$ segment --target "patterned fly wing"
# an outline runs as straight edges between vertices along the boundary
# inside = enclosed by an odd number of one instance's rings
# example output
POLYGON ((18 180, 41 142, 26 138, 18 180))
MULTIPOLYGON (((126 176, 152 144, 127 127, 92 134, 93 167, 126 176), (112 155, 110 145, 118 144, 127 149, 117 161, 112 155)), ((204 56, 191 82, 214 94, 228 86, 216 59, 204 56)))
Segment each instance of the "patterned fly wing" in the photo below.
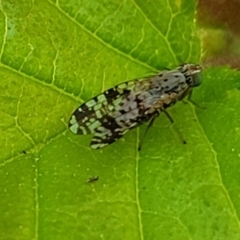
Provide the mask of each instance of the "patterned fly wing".
POLYGON ((199 65, 189 64, 182 64, 177 69, 164 71, 152 76, 134 80, 123 83, 116 86, 91 99, 83 104, 73 113, 69 122, 69 127, 72 132, 76 134, 94 134, 90 144, 93 149, 101 148, 114 142, 131 129, 150 119, 154 116, 182 99, 192 91, 192 88, 201 84, 201 68, 199 65))

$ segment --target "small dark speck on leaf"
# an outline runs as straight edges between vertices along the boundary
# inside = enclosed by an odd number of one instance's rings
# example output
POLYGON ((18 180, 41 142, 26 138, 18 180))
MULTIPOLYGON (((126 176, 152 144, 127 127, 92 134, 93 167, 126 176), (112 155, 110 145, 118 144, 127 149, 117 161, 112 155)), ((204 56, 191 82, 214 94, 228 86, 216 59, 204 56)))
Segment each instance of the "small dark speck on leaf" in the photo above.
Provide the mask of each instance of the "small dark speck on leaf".
POLYGON ((89 183, 91 183, 96 181, 100 178, 98 176, 94 176, 90 178, 86 181, 89 183))

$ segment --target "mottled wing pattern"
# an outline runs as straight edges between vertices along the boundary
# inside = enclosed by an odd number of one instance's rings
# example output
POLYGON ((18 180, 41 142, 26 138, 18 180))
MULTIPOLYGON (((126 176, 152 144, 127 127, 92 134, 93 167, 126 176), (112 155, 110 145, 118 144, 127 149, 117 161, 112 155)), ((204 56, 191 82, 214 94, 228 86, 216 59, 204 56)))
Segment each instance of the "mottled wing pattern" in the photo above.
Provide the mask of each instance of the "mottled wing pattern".
MULTIPOLYGON (((137 112, 136 107, 126 106, 133 102, 134 97, 136 93, 136 85, 140 85, 144 87, 145 84, 142 83, 138 80, 134 80, 124 83, 120 84, 112 88, 107 90, 101 94, 91 99, 85 103, 80 106, 73 114, 69 122, 69 127, 72 132, 76 134, 95 134, 91 141, 90 146, 95 149, 100 148, 104 146, 112 143, 124 135, 129 129, 133 127, 131 123, 126 121, 118 121, 120 116, 124 117, 127 113, 131 115, 137 112), (133 107, 136 109, 133 112, 131 109, 133 107)), ((142 91, 139 89, 140 93, 142 91)))
POLYGON ((127 132, 131 129, 148 120, 161 111, 172 105, 182 97, 190 88, 190 86, 184 74, 178 69, 170 71, 165 71, 150 77, 129 81, 116 86, 91 99, 82 105, 73 113, 69 122, 69 127, 72 132, 76 134, 94 134, 90 144, 91 147, 95 149, 103 147, 112 143, 123 136, 127 132))

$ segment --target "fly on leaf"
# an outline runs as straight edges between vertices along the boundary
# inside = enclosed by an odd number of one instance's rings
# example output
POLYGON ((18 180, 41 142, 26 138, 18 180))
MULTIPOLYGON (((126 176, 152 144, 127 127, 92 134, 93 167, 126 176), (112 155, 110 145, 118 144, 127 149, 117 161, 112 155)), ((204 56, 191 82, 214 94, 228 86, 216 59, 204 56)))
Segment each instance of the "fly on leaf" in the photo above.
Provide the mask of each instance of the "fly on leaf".
POLYGON ((144 122, 149 122, 148 127, 151 126, 155 118, 162 112, 163 112, 173 121, 165 110, 188 95, 189 101, 190 99, 193 88, 198 86, 202 83, 201 70, 201 66, 194 64, 183 64, 172 70, 166 70, 150 76, 128 81, 117 85, 96 96, 78 107, 72 115, 69 121, 69 127, 72 132, 80 135, 93 134, 93 137, 90 143, 91 148, 98 149, 108 145, 114 142, 120 138, 131 129, 132 129, 140 125, 144 122))

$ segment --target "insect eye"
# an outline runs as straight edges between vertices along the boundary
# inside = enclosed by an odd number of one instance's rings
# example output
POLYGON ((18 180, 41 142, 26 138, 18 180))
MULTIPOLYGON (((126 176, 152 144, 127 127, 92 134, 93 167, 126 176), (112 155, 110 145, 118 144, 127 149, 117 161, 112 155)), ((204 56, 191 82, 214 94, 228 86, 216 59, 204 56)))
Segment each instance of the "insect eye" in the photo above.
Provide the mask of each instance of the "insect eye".
POLYGON ((195 71, 197 72, 193 73, 192 78, 193 78, 193 82, 194 86, 199 86, 202 82, 202 76, 200 71, 195 71))

